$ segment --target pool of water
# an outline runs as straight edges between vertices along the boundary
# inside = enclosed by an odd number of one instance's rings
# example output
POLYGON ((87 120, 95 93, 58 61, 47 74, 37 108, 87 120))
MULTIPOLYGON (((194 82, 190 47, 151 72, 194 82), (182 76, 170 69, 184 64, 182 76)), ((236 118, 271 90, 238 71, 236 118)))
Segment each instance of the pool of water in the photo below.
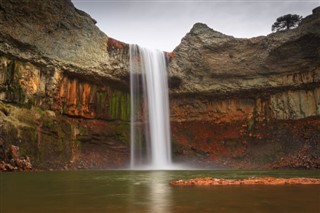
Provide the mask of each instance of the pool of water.
POLYGON ((28 173, 0 173, 0 213, 78 213, 143 212, 162 213, 179 212, 184 213, 188 212, 237 213, 269 213, 273 212, 282 213, 315 213, 320 212, 320 185, 295 185, 273 186, 222 186, 200 187, 172 187, 168 183, 173 180, 186 179, 198 177, 239 178, 267 176, 282 177, 313 177, 320 178, 320 171, 79 171, 75 172, 50 172, 28 173))

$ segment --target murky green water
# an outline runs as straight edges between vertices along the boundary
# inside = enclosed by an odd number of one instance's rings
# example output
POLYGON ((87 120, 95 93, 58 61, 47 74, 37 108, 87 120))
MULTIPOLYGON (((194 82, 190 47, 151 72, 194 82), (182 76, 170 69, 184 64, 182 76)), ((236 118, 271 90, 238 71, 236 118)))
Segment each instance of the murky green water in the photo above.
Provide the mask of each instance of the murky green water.
POLYGON ((0 213, 99 213, 122 212, 153 212, 157 213, 178 212, 190 212, 245 213, 274 213, 320 213, 320 185, 270 186, 226 186, 204 187, 172 187, 167 184, 172 180, 211 176, 221 178, 242 178, 256 176, 299 177, 313 177, 320 178, 320 171, 270 171, 266 172, 260 171, 85 171, 81 172, 52 172, 30 173, 0 173, 0 213))

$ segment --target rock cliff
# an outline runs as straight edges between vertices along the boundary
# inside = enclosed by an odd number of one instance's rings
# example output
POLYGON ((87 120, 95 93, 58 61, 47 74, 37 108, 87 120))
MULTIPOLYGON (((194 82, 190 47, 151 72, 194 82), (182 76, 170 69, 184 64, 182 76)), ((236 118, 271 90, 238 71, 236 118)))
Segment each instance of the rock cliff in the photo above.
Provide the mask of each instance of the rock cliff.
MULTIPOLYGON (((167 54, 169 73, 171 122, 174 157, 176 161, 191 161, 192 163, 212 166, 281 168, 283 167, 320 168, 320 142, 318 136, 320 132, 320 9, 316 8, 310 16, 306 17, 297 29, 271 34, 267 36, 248 39, 240 39, 217 32, 202 24, 196 24, 173 52, 167 54)), ((129 159, 129 123, 130 117, 129 66, 128 45, 107 36, 95 26, 95 21, 86 13, 75 8, 70 0, 43 1, 33 0, 0 0, 0 161, 11 161, 6 155, 12 146, 19 147, 20 157, 13 161, 11 167, 5 162, 8 168, 19 168, 18 162, 31 162, 34 168, 76 169, 81 168, 105 168, 125 166, 129 159)))
MULTIPOLYGON (((1 139, 0 150, 5 154, 11 145, 19 146, 22 157, 29 156, 35 168, 96 168, 117 167, 126 165, 128 158, 130 99, 128 91, 128 45, 108 37, 95 26, 95 21, 86 13, 75 8, 70 0, 45 1, 31 0, 16 0, 4 1, 0 0, 0 7, 0 133, 1 139)), ((10 161, 5 155, 0 160, 10 161)), ((21 169, 13 162, 13 168, 21 169)))
POLYGON ((172 89, 172 94, 191 94, 200 92, 211 96, 216 95, 227 95, 244 91, 248 94, 252 90, 254 94, 259 90, 274 90, 286 87, 297 88, 303 84, 319 82, 319 72, 318 68, 320 64, 319 55, 320 37, 319 18, 320 14, 319 7, 313 11, 313 15, 306 17, 298 28, 286 31, 249 39, 239 39, 214 31, 204 24, 199 23, 195 24, 189 33, 182 39, 181 43, 174 51, 174 58, 170 65, 170 71, 171 77, 176 79, 181 83, 172 89))
POLYGON ((128 60, 127 45, 108 37, 95 26, 96 21, 84 12, 75 8, 70 0, 64 0, 52 1, 46 0, 42 1, 32 0, 9 0, 11 1, 0 0, 0 25, 1 29, 0 36, 0 49, 2 54, 8 55, 26 61, 31 61, 35 64, 48 65, 62 68, 67 72, 84 77, 88 77, 93 78, 98 81, 109 80, 114 80, 121 81, 121 76, 127 75, 128 60))
POLYGON ((268 165, 272 167, 319 167, 320 157, 320 139, 315 136, 319 134, 320 98, 320 8, 316 8, 310 16, 306 17, 298 28, 286 31, 249 39, 239 39, 214 31, 204 24, 199 23, 194 25, 190 32, 182 39, 181 43, 174 51, 174 57, 169 66, 171 85, 171 118, 173 130, 173 139, 176 145, 176 152, 185 155, 196 156, 199 161, 220 161, 226 164, 239 163, 239 167, 248 165, 254 161, 254 165, 268 165), (289 155, 291 160, 285 160, 289 155))

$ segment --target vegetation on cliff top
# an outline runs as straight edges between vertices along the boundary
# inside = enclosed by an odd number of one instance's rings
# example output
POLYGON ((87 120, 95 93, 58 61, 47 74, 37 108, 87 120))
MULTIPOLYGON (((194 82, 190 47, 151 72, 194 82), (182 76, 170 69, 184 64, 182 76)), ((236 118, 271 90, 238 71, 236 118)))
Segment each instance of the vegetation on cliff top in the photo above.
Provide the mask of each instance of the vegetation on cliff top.
POLYGON ((296 14, 289 14, 282 16, 278 18, 277 18, 276 22, 272 25, 272 30, 273 32, 277 31, 281 31, 296 28, 300 24, 302 20, 302 16, 300 16, 296 14))

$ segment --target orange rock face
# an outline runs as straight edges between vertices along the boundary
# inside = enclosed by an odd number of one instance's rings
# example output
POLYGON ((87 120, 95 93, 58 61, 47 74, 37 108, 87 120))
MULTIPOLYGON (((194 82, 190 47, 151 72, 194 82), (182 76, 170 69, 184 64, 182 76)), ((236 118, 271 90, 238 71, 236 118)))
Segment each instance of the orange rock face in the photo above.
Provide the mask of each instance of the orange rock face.
POLYGON ((118 49, 122 49, 129 46, 128 45, 128 44, 125 43, 112 38, 108 38, 107 44, 108 48, 118 49))
POLYGON ((63 70, 54 67, 46 68, 26 62, 0 57, 0 162, 2 170, 15 170, 19 168, 31 168, 30 160, 35 168, 50 168, 57 169, 65 167, 71 169, 78 168, 113 168, 127 163, 129 135, 130 129, 128 123, 130 116, 130 99, 129 92, 124 88, 114 87, 108 83, 95 82, 90 79, 78 78, 63 70), (18 159, 14 151, 10 152, 13 158, 17 158, 14 164, 9 167, 5 155, 10 144, 15 144, 20 141, 19 145, 21 149, 30 159, 18 159), (10 106, 1 102, 14 103, 18 106, 10 106))
POLYGON ((97 118, 111 120, 116 119, 120 119, 125 120, 129 119, 130 113, 130 98, 128 93, 113 89, 107 86, 100 86, 76 79, 70 78, 65 76, 60 82, 56 96, 54 97, 56 101, 54 103, 52 108, 58 110, 67 115, 85 118, 97 118))
POLYGON ((204 178, 198 178, 187 180, 181 180, 169 182, 171 186, 212 186, 233 185, 286 185, 291 184, 289 185, 306 184, 320 184, 320 179, 312 178, 280 178, 268 177, 258 178, 238 179, 234 180, 230 179, 220 179, 208 177, 204 178))
MULTIPOLYGON (((319 140, 315 135, 320 134, 319 121, 318 117, 313 117, 299 118, 302 114, 307 115, 310 108, 315 107, 311 104, 303 104, 304 93, 306 95, 310 93, 317 94, 317 89, 307 91, 296 91, 265 95, 265 97, 234 97, 225 99, 221 99, 195 97, 173 98, 170 104, 171 116, 171 124, 173 148, 175 156, 181 157, 182 161, 186 160, 190 160, 197 165, 205 164, 211 167, 219 166, 224 167, 247 168, 320 168, 320 162, 319 153, 320 147, 319 140), (300 107, 295 108, 286 95, 290 93, 291 101, 296 101, 300 107), (286 107, 282 107, 287 103, 282 100, 290 101, 291 110, 286 107), (296 119, 292 118, 296 115, 296 119)), ((312 96, 307 100, 317 100, 312 96)))

